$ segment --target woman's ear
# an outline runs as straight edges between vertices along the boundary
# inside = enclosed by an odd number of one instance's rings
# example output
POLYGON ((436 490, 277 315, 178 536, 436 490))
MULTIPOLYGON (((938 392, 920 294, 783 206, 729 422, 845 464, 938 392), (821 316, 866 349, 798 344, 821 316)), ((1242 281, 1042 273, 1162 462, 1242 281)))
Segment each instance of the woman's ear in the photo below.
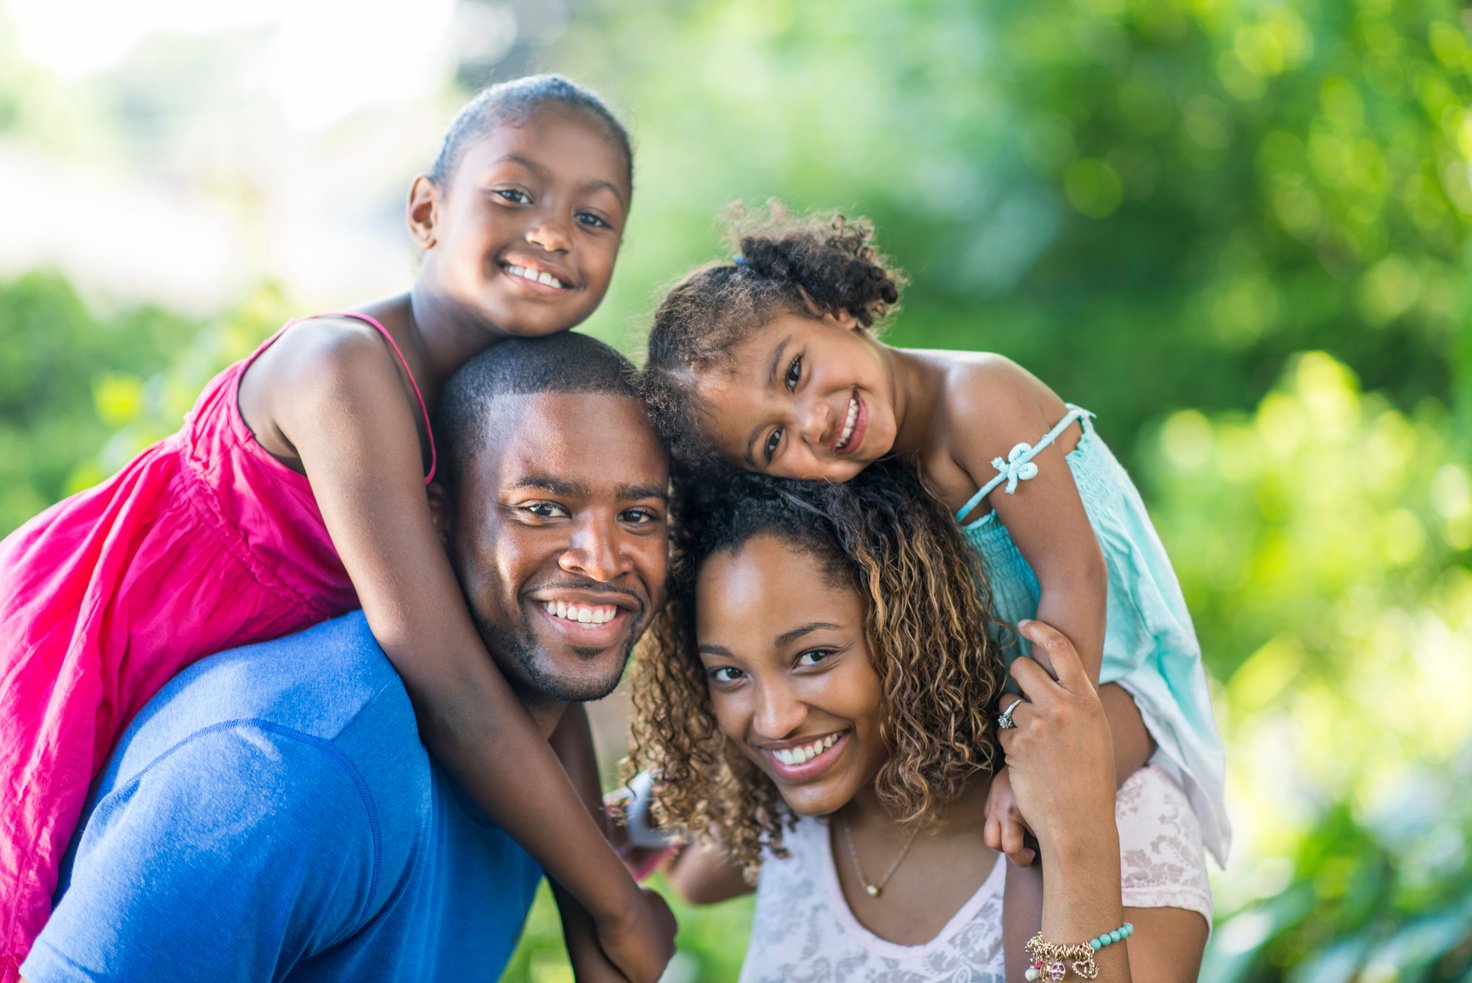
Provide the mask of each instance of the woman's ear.
POLYGON ((414 241, 424 250, 432 249, 437 243, 436 230, 440 192, 439 187, 426 175, 418 175, 412 184, 409 192, 406 211, 406 219, 409 230, 414 241))

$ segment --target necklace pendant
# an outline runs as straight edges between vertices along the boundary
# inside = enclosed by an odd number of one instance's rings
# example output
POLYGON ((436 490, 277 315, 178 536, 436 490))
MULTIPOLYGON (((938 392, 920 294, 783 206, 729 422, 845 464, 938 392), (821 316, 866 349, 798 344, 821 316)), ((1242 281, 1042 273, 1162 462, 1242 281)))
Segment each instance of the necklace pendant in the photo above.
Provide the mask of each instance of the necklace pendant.
POLYGON ((865 890, 868 895, 875 898, 879 897, 882 889, 878 885, 866 884, 865 886, 865 890))

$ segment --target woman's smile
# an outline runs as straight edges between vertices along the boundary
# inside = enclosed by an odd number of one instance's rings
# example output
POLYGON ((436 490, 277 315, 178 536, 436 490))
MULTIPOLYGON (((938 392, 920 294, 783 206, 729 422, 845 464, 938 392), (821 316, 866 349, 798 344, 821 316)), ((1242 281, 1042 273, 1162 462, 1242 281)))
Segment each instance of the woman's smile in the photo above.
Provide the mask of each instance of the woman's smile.
POLYGON ((767 763, 767 770, 780 782, 800 782, 812 780, 819 777, 831 767, 842 755, 849 731, 845 730, 811 740, 779 742, 758 746, 767 763))
POLYGON ((805 548, 769 535, 757 535, 735 550, 712 554, 701 570, 697 586, 697 637, 717 723, 723 733, 773 781, 790 809, 803 816, 834 813, 871 784, 890 752, 880 734, 882 689, 865 641, 865 599, 847 582, 835 584, 832 570, 805 548))

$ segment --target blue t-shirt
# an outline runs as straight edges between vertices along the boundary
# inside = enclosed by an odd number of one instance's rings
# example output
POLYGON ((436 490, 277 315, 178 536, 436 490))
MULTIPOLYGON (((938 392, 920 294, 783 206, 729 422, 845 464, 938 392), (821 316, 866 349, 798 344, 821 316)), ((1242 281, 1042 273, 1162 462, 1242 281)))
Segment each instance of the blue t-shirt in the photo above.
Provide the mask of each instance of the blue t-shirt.
POLYGON ((209 657, 179 675, 150 702, 125 734, 95 789, 63 870, 56 909, 21 970, 32 983, 79 980, 303 981, 498 980, 514 948, 542 872, 532 859, 472 804, 422 748, 407 693, 358 612, 299 634, 209 657))

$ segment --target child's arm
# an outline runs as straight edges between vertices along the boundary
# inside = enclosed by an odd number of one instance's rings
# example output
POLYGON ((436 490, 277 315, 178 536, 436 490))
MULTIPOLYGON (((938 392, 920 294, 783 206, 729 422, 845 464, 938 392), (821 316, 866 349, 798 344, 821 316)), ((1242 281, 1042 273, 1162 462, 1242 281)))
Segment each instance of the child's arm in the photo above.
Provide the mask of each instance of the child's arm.
POLYGON ((713 904, 755 892, 754 886, 746 882, 740 868, 728 859, 721 846, 698 842, 684 846, 665 868, 665 876, 671 887, 688 903, 699 905, 713 904))
MULTIPOLYGON (((1056 627, 1072 640, 1091 679, 1097 685, 1101 668, 1108 579, 1102 554, 1063 452, 1075 444, 1079 430, 1075 426, 1030 459, 1037 472, 1012 484, 1007 482, 992 490, 985 504, 993 509, 1039 580, 1041 594, 1036 618, 1056 627)), ((1006 359, 997 358, 967 370, 958 382, 956 419, 980 421, 980 425, 961 428, 951 440, 954 457, 978 487, 998 473, 994 459, 1008 460, 1011 449, 1020 443, 1037 444, 1067 412, 1060 399, 1034 377, 1006 359)))
POLYGON ((417 417, 390 353, 370 330, 305 330, 307 323, 286 334, 278 344, 292 343, 292 358, 273 360, 273 376, 267 383, 270 420, 301 461, 334 544, 353 583, 374 636, 395 665, 413 699, 424 742, 467 792, 596 918, 600 940, 613 961, 634 981, 657 979, 671 954, 673 929, 662 924, 595 825, 547 743, 496 668, 475 627, 430 515, 424 485, 417 417))
MULTIPOLYGON (((594 744, 585 709, 581 704, 569 704, 549 741, 595 821, 608 833, 594 744)), ((595 925, 585 909, 554 880, 552 887, 563 925, 564 938, 575 977, 580 982, 605 980, 612 983, 625 979, 605 956, 598 942, 595 925)))

